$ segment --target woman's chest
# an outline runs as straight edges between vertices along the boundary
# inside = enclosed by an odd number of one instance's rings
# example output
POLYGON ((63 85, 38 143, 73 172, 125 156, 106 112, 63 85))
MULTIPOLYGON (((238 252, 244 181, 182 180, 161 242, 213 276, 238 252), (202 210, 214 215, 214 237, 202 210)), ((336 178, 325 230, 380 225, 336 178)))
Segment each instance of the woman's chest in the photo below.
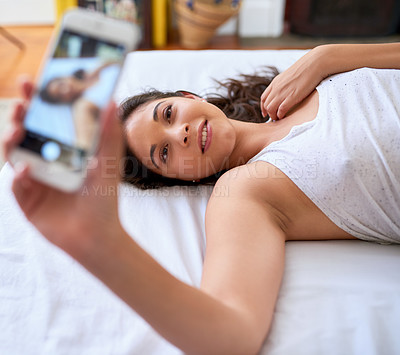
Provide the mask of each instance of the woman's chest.
POLYGON ((275 129, 271 135, 271 141, 279 141, 286 137, 290 132, 294 126, 297 126, 307 122, 313 121, 316 117, 318 113, 319 105, 319 98, 318 91, 314 90, 308 97, 299 104, 294 107, 284 118, 278 121, 267 123, 275 129))
POLYGON ((259 196, 264 202, 264 204, 269 211, 273 211, 275 219, 284 231, 287 240, 312 240, 337 239, 355 239, 340 228, 328 218, 306 194, 281 170, 271 164, 261 161, 255 163, 249 168, 250 176, 257 178, 257 191, 259 191, 259 196))

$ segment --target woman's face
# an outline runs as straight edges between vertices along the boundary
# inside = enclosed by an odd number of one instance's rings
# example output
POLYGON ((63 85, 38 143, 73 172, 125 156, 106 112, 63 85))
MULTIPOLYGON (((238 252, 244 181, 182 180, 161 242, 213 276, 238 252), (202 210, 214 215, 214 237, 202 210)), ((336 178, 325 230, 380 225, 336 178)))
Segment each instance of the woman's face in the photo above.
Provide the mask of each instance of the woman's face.
POLYGON ((190 95, 187 97, 176 97, 157 100, 147 103, 134 111, 128 119, 126 125, 127 142, 130 148, 140 161, 151 170, 164 176, 184 180, 200 179, 214 174, 227 167, 229 157, 235 145, 236 136, 234 129, 229 120, 221 110, 198 97, 190 95))
POLYGON ((67 103, 72 102, 78 95, 79 97, 79 92, 76 83, 76 79, 69 77, 65 77, 63 78, 57 78, 52 80, 48 85, 47 90, 50 95, 60 102, 67 103))

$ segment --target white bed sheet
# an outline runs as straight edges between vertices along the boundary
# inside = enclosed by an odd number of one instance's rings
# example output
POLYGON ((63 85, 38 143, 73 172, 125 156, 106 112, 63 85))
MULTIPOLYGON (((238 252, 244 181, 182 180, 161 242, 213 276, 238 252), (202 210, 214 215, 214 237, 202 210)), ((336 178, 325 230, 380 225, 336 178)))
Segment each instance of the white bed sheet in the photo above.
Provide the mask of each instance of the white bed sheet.
MULTIPOLYGON (((181 354, 179 350, 166 342, 118 298, 70 257, 46 241, 23 217, 10 191, 10 185, 13 173, 7 164, 0 173, 0 354, 141 354, 158 355, 181 354)), ((359 241, 328 241, 324 242, 287 242, 286 267, 271 331, 261 353, 281 355, 359 354, 363 355, 400 354, 400 245, 385 246, 359 241)), ((211 187, 162 189, 158 191, 141 191, 123 184, 120 191, 120 213, 122 222, 130 234, 165 267, 177 277, 193 285, 199 285, 205 245, 204 232, 204 214, 211 187)), ((261 65, 275 65, 282 71, 305 52, 299 51, 162 51, 158 52, 139 52, 129 56, 116 93, 118 101, 145 88, 184 89, 204 94, 214 85, 211 77, 221 79, 242 72, 252 72, 261 65)))

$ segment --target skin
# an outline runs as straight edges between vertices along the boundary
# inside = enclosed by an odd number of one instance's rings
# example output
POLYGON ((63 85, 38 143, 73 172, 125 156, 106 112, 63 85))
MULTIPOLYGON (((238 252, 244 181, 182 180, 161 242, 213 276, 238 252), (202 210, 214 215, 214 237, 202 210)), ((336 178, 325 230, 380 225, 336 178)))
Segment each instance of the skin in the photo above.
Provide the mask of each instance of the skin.
POLYGON ((188 94, 186 98, 178 98, 154 101, 137 110, 128 121, 125 128, 128 143, 133 151, 146 166, 157 173, 170 177, 187 180, 198 179, 208 176, 219 171, 224 168, 229 168, 230 163, 228 159, 236 143, 236 138, 234 126, 219 109, 196 96, 188 94), (213 139, 219 142, 203 154, 198 144, 198 128, 207 119, 213 130, 213 139), (155 167, 150 158, 150 148, 153 144, 157 145, 154 155, 155 167), (158 121, 153 120, 154 107, 157 107, 158 121), (138 137, 148 137, 145 142, 138 137), (167 158, 165 163, 163 159, 163 153, 167 158))
POLYGON ((76 100, 72 108, 75 125, 75 135, 76 133, 75 142, 76 146, 89 151, 93 148, 93 140, 98 130, 98 122, 100 115, 100 110, 98 106, 89 101, 85 99, 81 98, 81 99, 76 100))
POLYGON ((71 76, 56 78, 49 82, 47 89, 48 93, 55 98, 61 103, 71 103, 72 107, 75 129, 76 138, 75 143, 77 147, 91 151, 92 147, 93 138, 96 135, 98 126, 98 120, 100 115, 100 111, 99 107, 90 101, 81 96, 89 88, 94 85, 99 81, 99 75, 103 69, 115 63, 113 62, 107 62, 98 67, 97 69, 90 73, 86 74, 83 80, 71 76))
POLYGON ((113 62, 106 62, 90 73, 86 73, 84 79, 79 79, 73 76, 60 77, 52 79, 47 86, 48 93, 60 103, 71 103, 82 95, 84 91, 98 82, 101 71, 105 68, 115 63, 113 62))
POLYGON ((64 77, 62 78, 57 78, 51 81, 47 86, 47 92, 54 98, 59 102, 64 103, 70 103, 74 100, 78 98, 83 93, 86 88, 85 82, 73 77, 64 77))
POLYGON ((148 103, 134 112, 128 120, 125 126, 127 141, 130 147, 138 158, 150 169, 162 175, 183 180, 200 179, 225 169, 231 169, 244 164, 266 146, 285 137, 293 126, 311 120, 316 116, 318 109, 318 94, 315 89, 312 94, 292 111, 290 120, 269 123, 260 125, 228 119, 222 111, 197 96, 187 94, 185 98, 175 98, 156 100, 148 103), (198 144, 199 129, 206 119, 212 129, 211 146, 203 153, 198 144), (153 164, 150 154, 151 145, 156 145, 153 164), (158 122, 153 119, 155 108, 158 115, 158 122), (147 137, 146 142, 139 137, 147 137))
MULTIPOLYGON (((283 138, 293 125, 313 119, 318 109, 318 96, 315 90, 314 67, 323 67, 321 76, 365 66, 381 68, 400 68, 400 45, 386 45, 346 46, 341 45, 322 47, 308 53, 307 58, 298 62, 274 80, 270 89, 260 98, 264 110, 276 115, 285 101, 285 119, 262 125, 262 130, 255 130, 255 125, 230 121, 207 104, 189 97, 174 102, 176 109, 176 121, 170 125, 152 122, 152 104, 135 114, 125 128, 133 149, 143 156, 143 163, 148 164, 149 145, 168 141, 172 148, 190 157, 211 161, 214 166, 227 164, 231 169, 218 180, 215 190, 226 187, 230 193, 222 196, 217 193, 212 194, 206 212, 207 246, 201 288, 197 289, 183 283, 172 276, 144 251, 123 229, 118 218, 118 202, 116 194, 99 196, 92 192, 94 186, 116 191, 119 181, 117 164, 111 167, 109 157, 115 157, 118 162, 123 150, 121 140, 122 130, 115 118, 115 107, 109 107, 103 115, 103 127, 99 150, 82 188, 90 193, 64 194, 29 178, 29 166, 22 163, 15 167, 16 173, 12 188, 16 198, 27 218, 47 239, 68 253, 102 281, 169 341, 190 354, 257 354, 269 330, 283 273, 285 241, 289 240, 318 239, 346 239, 350 236, 331 223, 288 178, 272 165, 262 162, 239 166, 239 151, 243 152, 242 158, 246 159, 271 141, 283 138), (217 148, 211 145, 206 160, 193 147, 193 133, 203 115, 210 117, 217 148), (141 146, 135 138, 134 121, 141 120, 143 129, 154 130, 150 139, 141 146), (226 149, 229 158, 227 163, 221 159, 226 149), (279 92, 292 93, 282 97, 279 92)), ((22 138, 24 106, 18 104, 12 118, 12 129, 2 141, 6 157, 22 138)), ((201 177, 203 168, 193 168, 192 174, 180 170, 177 162, 166 173, 194 179, 201 177)), ((28 98, 32 89, 30 84, 24 83, 24 94, 28 98)))
MULTIPOLYGON (((263 162, 244 164, 266 146, 285 137, 292 127, 314 119, 318 111, 318 93, 315 89, 311 94, 291 111, 284 120, 262 124, 256 124, 232 120, 226 117, 222 111, 198 97, 189 94, 184 98, 173 98, 152 101, 130 115, 126 124, 127 141, 139 160, 146 163, 149 168, 160 174, 181 179, 200 179, 209 175, 204 173, 211 169, 231 169, 220 181, 229 186, 235 186, 240 181, 245 185, 251 184, 256 193, 257 199, 263 205, 269 205, 276 211, 280 211, 280 218, 291 220, 291 224, 285 226, 286 239, 325 239, 322 237, 353 238, 330 222, 286 176, 270 164, 263 162), (202 154, 198 144, 198 128, 206 118, 212 130, 212 141, 208 150, 202 154), (155 161, 158 168, 150 161, 150 146, 156 144, 160 154, 155 153, 155 161), (158 155, 163 155, 165 145, 168 145, 168 155, 165 164, 158 155), (159 118, 156 123, 153 118, 154 108, 158 108, 159 118), (301 216, 297 217, 298 211, 297 206, 301 206, 301 216), (146 136, 147 140, 139 139, 146 136)), ((252 209, 252 215, 260 216, 257 209, 266 209, 256 204, 252 209)), ((215 201, 211 197, 209 209, 215 201)), ((245 195, 246 201, 251 201, 250 196, 245 195)), ((240 203, 242 211, 243 205, 244 201, 240 203)), ((216 215, 220 219, 221 212, 216 215)), ((211 215, 207 209, 207 216, 211 215)), ((224 204, 221 208, 226 209, 224 204)))

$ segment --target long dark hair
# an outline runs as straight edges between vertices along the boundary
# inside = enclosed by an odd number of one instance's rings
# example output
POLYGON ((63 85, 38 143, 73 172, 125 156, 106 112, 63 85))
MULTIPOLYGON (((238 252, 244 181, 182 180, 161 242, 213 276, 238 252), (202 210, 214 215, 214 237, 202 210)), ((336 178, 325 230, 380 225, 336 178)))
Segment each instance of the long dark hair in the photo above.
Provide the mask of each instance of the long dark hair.
MULTIPOLYGON (((264 91, 278 73, 277 69, 273 67, 266 67, 254 75, 241 74, 236 78, 231 78, 224 81, 217 81, 220 88, 223 93, 211 95, 205 99, 219 108, 231 119, 248 122, 263 123, 268 119, 262 116, 260 108, 260 97, 264 91)), ((127 145, 125 155, 125 159, 122 180, 132 184, 142 189, 159 188, 158 187, 179 185, 190 186, 201 184, 214 184, 216 181, 225 171, 221 171, 211 176, 196 182, 167 178, 150 170, 139 161, 127 145)), ((179 91, 162 92, 157 90, 150 90, 145 93, 127 98, 120 106, 119 113, 120 119, 124 124, 133 112, 139 107, 147 103, 155 100, 176 97, 182 97, 183 93, 179 91)))

